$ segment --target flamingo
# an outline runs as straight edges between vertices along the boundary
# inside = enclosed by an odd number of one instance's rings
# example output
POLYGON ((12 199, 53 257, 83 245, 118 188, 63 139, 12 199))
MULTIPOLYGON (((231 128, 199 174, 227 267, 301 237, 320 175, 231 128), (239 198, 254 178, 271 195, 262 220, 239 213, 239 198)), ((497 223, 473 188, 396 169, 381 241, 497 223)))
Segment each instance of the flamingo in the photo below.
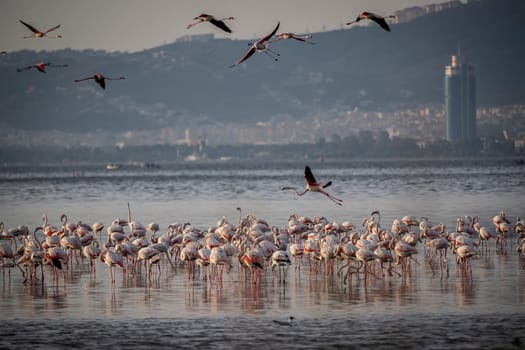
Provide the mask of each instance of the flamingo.
POLYGON ((292 264, 291 263, 289 256, 287 252, 283 250, 277 250, 272 254, 271 259, 271 265, 272 271, 274 270, 276 266, 278 267, 279 271, 279 283, 286 283, 286 271, 285 267, 286 267, 292 264))
POLYGON ((373 13, 364 11, 359 14, 355 20, 350 22, 346 23, 346 25, 350 25, 354 23, 356 23, 362 20, 371 20, 375 22, 380 25, 383 29, 387 31, 391 31, 391 30, 386 21, 387 18, 392 18, 393 20, 396 16, 392 15, 384 17, 373 13))
POLYGON ((251 273, 252 279, 252 284, 258 284, 260 277, 259 268, 261 271, 264 267, 264 258, 260 248, 254 248, 245 252, 240 259, 243 264, 248 267, 251 273))
POLYGON ((343 202, 342 200, 335 197, 323 190, 333 183, 330 181, 324 184, 317 182, 309 166, 306 166, 305 169, 304 174, 307 184, 303 192, 297 191, 295 187, 291 187, 287 186, 281 188, 281 190, 294 190, 298 196, 302 196, 307 192, 317 192, 323 194, 335 203, 341 206, 343 202))
MULTIPOLYGON (((6 243, 2 240, 0 240, 0 262, 2 262, 2 269, 5 274, 5 267, 8 266, 3 260, 4 259, 11 259, 12 263, 16 262, 15 261, 15 257, 12 248, 6 243)), ((9 276, 10 274, 10 268, 9 271, 9 276)))
POLYGON ((47 30, 43 32, 28 24, 21 20, 20 21, 21 23, 26 26, 29 30, 33 32, 33 34, 28 36, 24 36, 24 38, 32 38, 30 37, 42 38, 46 37, 51 38, 62 38, 62 36, 61 35, 49 36, 48 33, 52 32, 60 27, 60 24, 47 30))
POLYGON ((42 73, 46 73, 45 68, 48 67, 68 67, 68 65, 67 64, 63 65, 52 65, 52 64, 48 62, 44 63, 45 62, 41 62, 39 63, 27 66, 22 68, 18 68, 16 72, 20 72, 34 68, 35 68, 42 73))
POLYGON ((216 19, 214 16, 207 14, 203 13, 193 19, 198 21, 194 23, 190 23, 187 27, 187 29, 189 29, 194 26, 200 23, 205 22, 209 22, 219 28, 228 33, 232 33, 231 29, 223 22, 226 20, 232 20, 235 18, 233 17, 228 17, 220 19, 216 19))
POLYGON ((275 34, 280 26, 280 22, 278 22, 274 29, 269 33, 254 43, 249 43, 250 47, 238 61, 229 67, 231 68, 243 62, 253 55, 257 51, 266 53, 269 56, 276 61, 278 61, 278 59, 270 54, 270 52, 278 56, 280 55, 272 51, 268 48, 269 41, 275 34))
POLYGON ((122 80, 126 78, 122 76, 121 77, 115 78, 106 77, 99 73, 96 73, 95 75, 88 77, 87 77, 80 79, 74 80, 74 82, 79 82, 87 80, 94 79, 96 83, 100 85, 103 88, 101 89, 105 89, 105 81, 108 80, 122 80))
POLYGON ((85 257, 89 259, 90 269, 90 271, 95 272, 96 272, 96 265, 94 261, 99 258, 102 252, 102 250, 98 241, 97 240, 93 240, 90 244, 83 247, 82 251, 85 257))
POLYGON ((116 266, 123 268, 123 260, 122 256, 115 252, 114 248, 112 247, 108 244, 106 244, 104 249, 100 255, 100 260, 108 266, 110 271, 110 275, 111 283, 115 283, 115 280, 113 271, 113 267, 116 266))
POLYGON ((149 277, 150 279, 151 277, 151 269, 153 264, 157 264, 160 275, 161 270, 160 269, 160 265, 158 265, 159 259, 160 251, 156 249, 157 248, 150 246, 149 246, 141 248, 138 252, 138 261, 144 261, 145 265, 145 269, 146 267, 146 263, 149 263, 149 269, 146 271, 149 277))
POLYGON ((270 40, 269 43, 277 42, 278 41, 282 40, 293 39, 304 42, 313 45, 316 43, 306 40, 312 38, 312 35, 298 36, 293 33, 280 33, 282 34, 277 34, 275 39, 270 40))

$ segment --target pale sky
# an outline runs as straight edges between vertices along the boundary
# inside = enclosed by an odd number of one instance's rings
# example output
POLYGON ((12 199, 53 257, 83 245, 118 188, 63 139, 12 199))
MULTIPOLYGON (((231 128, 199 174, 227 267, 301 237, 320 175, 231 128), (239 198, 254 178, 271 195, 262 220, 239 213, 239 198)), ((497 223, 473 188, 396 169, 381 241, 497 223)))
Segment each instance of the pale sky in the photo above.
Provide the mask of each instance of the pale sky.
POLYGON ((281 21, 280 32, 293 32, 298 34, 343 28, 346 22, 355 18, 359 12, 366 10, 382 15, 388 15, 397 10, 413 6, 444 2, 443 0, 0 0, 0 50, 13 51, 24 49, 37 50, 52 50, 65 48, 82 49, 101 49, 109 51, 138 51, 169 43, 184 35, 214 33, 216 37, 227 37, 243 39, 250 39, 262 36, 272 29, 277 21, 281 21), (232 35, 224 33, 209 23, 202 23, 190 29, 185 28, 199 13, 208 13, 220 18, 233 16, 235 20, 227 23, 233 31, 232 35), (23 20, 40 30, 44 31, 58 24, 62 25, 55 33, 64 36, 60 39, 22 39, 31 32, 18 21, 23 20))

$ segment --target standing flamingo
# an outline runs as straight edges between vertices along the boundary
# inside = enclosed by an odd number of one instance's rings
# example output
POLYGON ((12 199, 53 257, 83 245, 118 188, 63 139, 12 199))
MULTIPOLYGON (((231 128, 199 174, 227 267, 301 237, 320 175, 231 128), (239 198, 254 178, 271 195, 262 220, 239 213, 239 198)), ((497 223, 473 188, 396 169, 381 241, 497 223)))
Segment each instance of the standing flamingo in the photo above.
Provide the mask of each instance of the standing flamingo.
POLYGON ((226 20, 232 20, 235 18, 233 17, 228 17, 221 19, 217 19, 213 16, 208 14, 203 13, 193 19, 198 21, 197 22, 191 23, 187 26, 187 30, 194 26, 200 23, 205 22, 209 22, 219 28, 228 33, 232 33, 231 29, 223 22, 226 20))
POLYGON ((287 186, 281 188, 281 190, 295 190, 297 195, 300 196, 304 195, 307 192, 316 192, 320 193, 324 195, 330 199, 335 203, 341 206, 343 201, 327 193, 324 189, 332 184, 331 180, 324 185, 318 182, 317 182, 309 166, 306 166, 305 169, 304 174, 307 184, 303 192, 297 191, 295 187, 291 187, 287 186))
POLYGON ((27 66, 22 68, 19 68, 18 67, 17 72, 21 72, 30 69, 35 68, 42 73, 46 73, 45 68, 48 67, 68 67, 68 65, 67 64, 61 65, 52 65, 52 64, 48 62, 44 63, 45 62, 41 62, 39 63, 27 66))
POLYGON ((79 82, 92 79, 104 89, 105 89, 105 81, 108 80, 122 80, 126 78, 122 76, 121 77, 115 78, 106 77, 99 73, 96 73, 95 75, 88 77, 87 77, 80 79, 74 80, 75 82, 79 82))
POLYGON ((277 42, 278 41, 282 40, 293 39, 304 42, 313 45, 316 43, 306 40, 312 38, 312 35, 298 36, 293 33, 280 33, 282 34, 277 34, 274 39, 270 40, 269 43, 277 42))
POLYGON ((386 21, 387 18, 395 18, 395 16, 393 15, 387 16, 385 17, 377 15, 373 13, 364 11, 359 14, 355 20, 347 23, 345 24, 350 25, 356 23, 362 20, 371 20, 375 22, 380 25, 383 29, 387 31, 391 31, 390 27, 386 21))
POLYGON ((43 32, 28 24, 20 20, 21 23, 26 26, 29 30, 33 32, 33 34, 28 36, 23 37, 26 38, 32 38, 30 37, 42 38, 46 37, 51 38, 62 38, 62 35, 50 36, 47 34, 57 29, 61 26, 59 25, 58 25, 47 30, 43 32))
POLYGON ((279 56, 279 54, 269 49, 268 45, 270 40, 275 34, 280 26, 280 22, 278 22, 275 28, 269 33, 254 43, 249 43, 250 47, 238 61, 229 67, 231 68, 243 62, 253 55, 257 51, 266 53, 269 56, 276 61, 279 61, 276 57, 271 55, 270 52, 275 55, 279 56))
POLYGON ((100 255, 100 260, 108 266, 110 271, 110 278, 112 283, 115 283, 115 280, 113 271, 113 267, 116 266, 123 268, 123 260, 122 256, 115 252, 114 248, 112 247, 108 244, 106 244, 105 248, 100 255))
POLYGON ((272 271, 274 270, 276 266, 278 267, 279 281, 279 283, 286 283, 286 267, 292 264, 291 263, 289 256, 287 252, 283 250, 277 250, 272 254, 271 259, 271 265, 272 271))

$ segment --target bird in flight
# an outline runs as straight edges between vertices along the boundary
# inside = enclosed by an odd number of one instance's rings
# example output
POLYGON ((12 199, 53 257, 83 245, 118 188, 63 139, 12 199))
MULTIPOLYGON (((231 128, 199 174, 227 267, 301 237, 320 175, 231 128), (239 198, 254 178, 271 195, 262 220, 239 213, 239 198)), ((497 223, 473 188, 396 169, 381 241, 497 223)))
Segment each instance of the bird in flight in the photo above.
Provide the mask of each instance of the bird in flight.
POLYGON ((306 186, 303 192, 297 191, 295 187, 291 187, 287 186, 281 188, 281 190, 294 190, 298 196, 301 196, 308 192, 316 192, 320 193, 324 195, 330 199, 335 203, 341 206, 343 202, 342 200, 335 197, 323 190, 333 184, 329 181, 323 185, 323 184, 317 182, 309 166, 306 166, 305 169, 304 174, 306 182, 306 186))
POLYGON ((279 54, 269 49, 268 45, 270 40, 275 34, 280 26, 280 22, 278 22, 274 29, 269 33, 254 43, 249 43, 250 47, 239 60, 229 67, 231 68, 243 62, 253 55, 257 51, 266 53, 269 56, 276 61, 279 60, 274 56, 271 55, 270 52, 275 55, 279 56, 279 54))
POLYGON ((274 39, 270 40, 269 43, 277 42, 277 41, 289 39, 293 39, 304 42, 313 45, 316 43, 306 40, 312 38, 312 35, 298 36, 292 33, 280 33, 282 34, 277 34, 274 39))
POLYGON ((26 67, 20 68, 17 69, 18 72, 34 68, 43 73, 46 73, 45 69, 47 68, 45 67, 68 67, 68 65, 67 64, 63 65, 52 65, 51 63, 45 62, 47 63, 42 62, 40 63, 34 64, 26 67))
POLYGON ((385 17, 377 15, 373 13, 364 11, 359 14, 355 20, 350 22, 346 23, 346 25, 350 25, 354 23, 356 23, 362 20, 371 20, 375 22, 380 25, 383 29, 387 31, 391 31, 391 30, 386 20, 388 18, 394 19, 396 17, 393 15, 387 16, 385 17))
POLYGON ((99 73, 96 73, 95 75, 88 77, 80 79, 75 80, 75 82, 79 82, 92 79, 104 89, 105 89, 105 81, 108 80, 122 80, 126 78, 122 76, 117 78, 112 78, 106 77, 99 73))
POLYGON ((25 38, 29 38, 33 37, 40 38, 46 37, 51 38, 59 38, 63 37, 60 35, 50 36, 47 34, 61 27, 58 25, 47 30, 43 32, 39 30, 25 22, 21 20, 20 21, 21 23, 26 26, 29 30, 33 32, 33 34, 28 36, 23 37, 25 38))
POLYGON ((232 20, 235 18, 233 17, 228 17, 221 19, 217 19, 213 16, 208 14, 203 13, 193 19, 198 21, 197 22, 191 23, 187 26, 187 30, 188 29, 200 23, 205 22, 209 22, 226 32, 228 33, 232 33, 231 29, 223 22, 226 20, 232 20))

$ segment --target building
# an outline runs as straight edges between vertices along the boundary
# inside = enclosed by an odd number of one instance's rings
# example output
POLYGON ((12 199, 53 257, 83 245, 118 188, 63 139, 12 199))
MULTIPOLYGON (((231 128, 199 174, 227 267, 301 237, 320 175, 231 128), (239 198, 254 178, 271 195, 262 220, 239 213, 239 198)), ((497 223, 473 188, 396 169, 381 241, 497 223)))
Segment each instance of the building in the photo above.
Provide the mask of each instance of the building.
POLYGON ((445 67, 445 103, 446 125, 446 139, 449 141, 461 141, 472 140, 477 137, 476 126, 476 79, 473 65, 462 61, 460 55, 452 55, 451 65, 445 67))

